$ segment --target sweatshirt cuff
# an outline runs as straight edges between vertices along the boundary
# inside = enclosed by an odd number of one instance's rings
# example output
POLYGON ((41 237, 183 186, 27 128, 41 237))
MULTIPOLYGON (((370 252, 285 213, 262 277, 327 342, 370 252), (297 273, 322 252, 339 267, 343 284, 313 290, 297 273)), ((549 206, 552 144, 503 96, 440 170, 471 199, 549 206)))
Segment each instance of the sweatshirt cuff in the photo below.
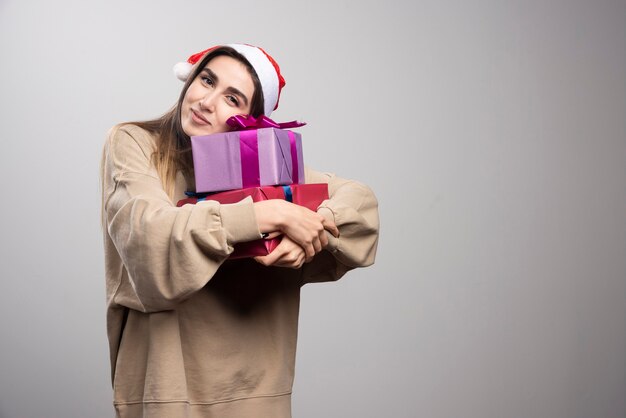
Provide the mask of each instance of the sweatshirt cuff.
MULTIPOLYGON (((326 231, 326 235, 328 239, 328 244, 325 249, 331 253, 335 253, 338 249, 339 243, 339 239, 333 236, 330 232, 326 231)), ((317 213, 321 215, 328 220, 336 224, 335 218, 334 214, 330 208, 326 207, 318 207, 317 213)))
POLYGON ((240 202, 233 204, 220 204, 220 214, 222 226, 226 232, 228 243, 231 244, 256 240, 262 238, 257 222, 252 199, 251 197, 247 197, 240 202))

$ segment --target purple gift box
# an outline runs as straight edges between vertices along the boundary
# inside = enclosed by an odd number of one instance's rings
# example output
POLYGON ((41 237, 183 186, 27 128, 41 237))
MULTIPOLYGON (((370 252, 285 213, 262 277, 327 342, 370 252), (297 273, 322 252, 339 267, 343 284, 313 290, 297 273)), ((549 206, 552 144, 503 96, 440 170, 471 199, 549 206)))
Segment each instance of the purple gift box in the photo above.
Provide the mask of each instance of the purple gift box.
POLYGON ((258 129, 236 131, 191 137, 191 141, 196 187, 196 192, 211 192, 263 186, 298 184, 304 182, 304 168, 301 135, 288 130, 269 127, 258 129))

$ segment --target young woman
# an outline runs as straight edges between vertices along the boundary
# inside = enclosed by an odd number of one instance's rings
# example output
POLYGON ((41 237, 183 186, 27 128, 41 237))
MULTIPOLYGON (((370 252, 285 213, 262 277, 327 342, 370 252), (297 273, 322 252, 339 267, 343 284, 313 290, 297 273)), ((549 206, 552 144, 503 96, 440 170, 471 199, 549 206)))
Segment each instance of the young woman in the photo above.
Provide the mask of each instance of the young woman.
POLYGON ((304 283, 335 280, 352 268, 373 264, 378 235, 377 200, 369 188, 359 183, 306 169, 306 183, 328 183, 330 196, 315 212, 279 199, 253 203, 250 197, 236 204, 222 204, 209 200, 177 208, 175 204, 194 185, 189 136, 228 131, 227 119, 236 114, 268 115, 276 108, 284 81, 274 60, 258 47, 236 44, 211 48, 191 57, 177 75, 186 81, 176 106, 162 117, 152 121, 121 124, 112 129, 104 148, 101 170, 106 281, 108 309, 107 316, 115 406, 117 417, 268 417, 275 418, 290 417, 290 395, 293 382, 300 288, 304 283), (283 234, 282 242, 270 255, 251 259, 227 260, 236 243, 260 239, 263 234, 283 234))

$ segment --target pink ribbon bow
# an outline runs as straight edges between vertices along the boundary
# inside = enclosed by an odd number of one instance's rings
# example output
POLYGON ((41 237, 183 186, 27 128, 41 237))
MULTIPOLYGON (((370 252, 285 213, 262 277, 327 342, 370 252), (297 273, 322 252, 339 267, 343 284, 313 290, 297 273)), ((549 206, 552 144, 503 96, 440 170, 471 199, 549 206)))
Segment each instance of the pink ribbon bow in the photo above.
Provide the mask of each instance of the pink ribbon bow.
POLYGON ((279 123, 263 115, 256 118, 250 115, 236 115, 231 117, 227 121, 228 125, 237 130, 246 130, 266 128, 288 129, 300 127, 306 125, 304 122, 294 121, 279 123))

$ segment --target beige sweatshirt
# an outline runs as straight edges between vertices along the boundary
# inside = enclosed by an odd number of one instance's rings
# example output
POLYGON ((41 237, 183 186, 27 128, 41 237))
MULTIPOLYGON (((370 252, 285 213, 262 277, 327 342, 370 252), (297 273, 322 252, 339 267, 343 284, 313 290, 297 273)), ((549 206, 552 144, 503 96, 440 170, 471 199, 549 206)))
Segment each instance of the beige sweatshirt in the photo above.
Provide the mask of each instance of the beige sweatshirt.
POLYGON ((328 182, 330 199, 321 204, 318 212, 334 220, 340 231, 340 238, 330 237, 330 246, 299 270, 262 266, 252 259, 226 260, 237 243, 261 238, 250 198, 236 204, 220 204, 211 200, 176 208, 176 200, 184 198, 185 182, 182 175, 178 177, 174 202, 166 195, 151 159, 155 146, 154 138, 134 124, 113 129, 105 145, 102 164, 105 267, 108 309, 107 322, 115 408, 118 417, 171 418, 193 417, 248 418, 257 417, 282 418, 291 416, 291 394, 294 372, 300 289, 304 283, 335 280, 352 268, 370 265, 374 262, 378 236, 377 200, 369 188, 361 184, 310 170, 304 174, 308 183, 328 182))

